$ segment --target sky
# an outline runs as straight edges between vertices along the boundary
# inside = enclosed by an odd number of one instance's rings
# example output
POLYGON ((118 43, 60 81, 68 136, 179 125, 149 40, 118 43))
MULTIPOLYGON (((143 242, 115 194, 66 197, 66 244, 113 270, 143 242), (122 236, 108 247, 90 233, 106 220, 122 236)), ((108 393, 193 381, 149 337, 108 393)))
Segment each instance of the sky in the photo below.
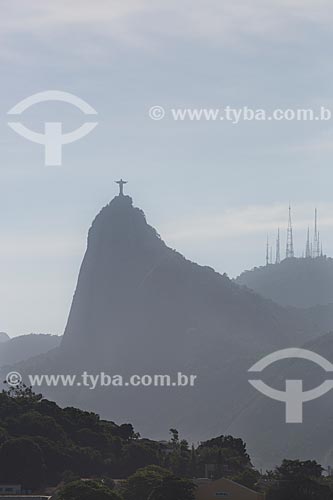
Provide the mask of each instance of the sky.
MULTIPOLYGON (((0 37, 1 88, 0 97, 0 328, 11 336, 30 333, 63 334, 86 244, 87 232, 95 215, 117 194, 116 179, 122 177, 129 181, 126 190, 168 244, 192 260, 233 277, 245 269, 264 264, 267 234, 273 244, 279 226, 284 247, 289 202, 292 204, 296 251, 300 256, 305 246, 307 226, 313 224, 314 208, 318 207, 320 231, 325 253, 333 255, 332 144, 333 121, 241 121, 237 124, 225 121, 174 121, 170 110, 174 108, 259 108, 271 111, 277 108, 333 108, 332 82, 333 4, 328 0, 224 0, 120 0, 56 0, 32 0, 28 1, 1 2, 0 37), (61 166, 45 166, 44 146, 27 140, 8 127, 8 111, 26 97, 49 90, 68 92, 81 98, 96 110, 97 127, 87 136, 64 147, 61 166), (164 120, 151 120, 148 110, 154 106, 162 106, 166 112, 164 120)), ((43 132, 45 122, 60 121, 66 133, 92 119, 68 103, 44 102, 31 107, 16 119, 32 130, 43 132)))

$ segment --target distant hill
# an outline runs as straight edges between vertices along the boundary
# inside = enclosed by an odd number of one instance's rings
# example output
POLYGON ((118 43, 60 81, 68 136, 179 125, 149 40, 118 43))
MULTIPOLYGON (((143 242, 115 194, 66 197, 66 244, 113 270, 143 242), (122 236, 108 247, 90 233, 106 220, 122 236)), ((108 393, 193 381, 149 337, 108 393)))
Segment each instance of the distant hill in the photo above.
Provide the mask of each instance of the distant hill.
POLYGON ((264 297, 269 298, 279 304, 285 306, 304 307, 311 307, 322 305, 333 304, 333 259, 324 256, 313 259, 298 258, 286 259, 279 264, 274 264, 244 272, 235 280, 237 284, 247 287, 255 291, 264 297))
POLYGON ((6 342, 10 340, 10 338, 7 333, 4 332, 0 332, 0 343, 2 343, 6 342))
MULTIPOLYGON (((60 347, 15 366, 25 377, 29 374, 80 374, 86 371, 95 375, 104 372, 111 375, 121 374, 125 379, 134 374, 143 375, 168 374, 174 378, 178 372, 197 375, 196 387, 97 387, 93 390, 82 386, 66 387, 43 386, 37 389, 63 405, 74 404, 82 408, 100 413, 103 417, 122 422, 130 420, 141 434, 160 439, 171 425, 194 442, 225 432, 253 399, 253 392, 248 382, 248 368, 262 356, 278 349, 302 345, 309 340, 326 332, 319 327, 316 331, 299 315, 239 285, 210 268, 197 265, 166 245, 155 230, 147 224, 144 213, 133 205, 131 197, 119 195, 96 216, 89 233, 87 249, 82 264, 64 336, 60 347)), ((259 456, 262 450, 256 433, 249 435, 250 451, 259 456)), ((241 425, 235 434, 242 435, 241 425)), ((277 459, 284 458, 275 450, 277 459)))
POLYGON ((298 309, 294 312, 302 315, 303 319, 314 332, 323 331, 329 332, 333 332, 333 302, 332 304, 322 305, 317 306, 303 309, 298 309))
POLYGON ((59 346, 61 339, 61 337, 53 335, 35 334, 17 336, 11 339, 9 337, 3 341, 0 341, 0 366, 9 365, 27 360, 32 357, 45 353, 54 348, 59 346))
MULTIPOLYGON (((242 429, 242 436, 249 444, 255 435, 256 441, 256 464, 259 468, 261 465, 273 467, 281 455, 291 459, 316 457, 326 467, 333 464, 333 445, 329 437, 333 431, 333 390, 319 398, 304 404, 303 409, 303 424, 285 424, 285 404, 268 398, 253 389, 251 398, 243 408, 243 411, 238 414, 228 429, 231 433, 236 429, 242 429)), ((258 377, 271 387, 285 391, 285 380, 302 380, 306 391, 319 387, 326 380, 332 380, 332 375, 328 373, 312 362, 300 360, 291 360, 277 363, 268 368, 258 377)), ((304 348, 319 354, 333 363, 333 332, 305 344, 304 348)))

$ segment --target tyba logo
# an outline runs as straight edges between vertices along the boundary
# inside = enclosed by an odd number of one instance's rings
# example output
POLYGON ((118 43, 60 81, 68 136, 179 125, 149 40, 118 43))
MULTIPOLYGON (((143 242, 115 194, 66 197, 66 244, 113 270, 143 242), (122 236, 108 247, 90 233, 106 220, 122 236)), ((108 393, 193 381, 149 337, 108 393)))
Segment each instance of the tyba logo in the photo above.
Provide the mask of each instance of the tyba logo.
MULTIPOLYGON (((77 129, 71 132, 62 134, 62 122, 45 122, 44 134, 30 130, 21 123, 17 122, 8 122, 8 125, 18 134, 31 141, 45 146, 45 165, 50 166, 57 166, 62 164, 62 145, 72 143, 84 137, 89 133, 97 126, 98 122, 86 122, 77 129)), ((45 91, 33 95, 21 101, 12 108, 7 114, 12 115, 20 115, 33 105, 49 101, 58 101, 71 104, 87 115, 97 115, 97 112, 86 102, 80 98, 70 93, 59 91, 45 91)))
MULTIPOLYGON (((333 388, 333 380, 327 380, 316 388, 308 391, 303 391, 303 380, 286 380, 286 391, 277 390, 267 385, 261 380, 249 380, 249 383, 260 392, 269 398, 286 403, 286 423, 303 423, 303 407, 304 403, 314 400, 324 395, 333 388)), ((263 358, 249 369, 250 373, 261 372, 270 365, 278 361, 296 358, 310 361, 318 365, 329 373, 333 373, 333 365, 328 360, 317 354, 308 350, 297 348, 290 348, 275 352, 263 358)))

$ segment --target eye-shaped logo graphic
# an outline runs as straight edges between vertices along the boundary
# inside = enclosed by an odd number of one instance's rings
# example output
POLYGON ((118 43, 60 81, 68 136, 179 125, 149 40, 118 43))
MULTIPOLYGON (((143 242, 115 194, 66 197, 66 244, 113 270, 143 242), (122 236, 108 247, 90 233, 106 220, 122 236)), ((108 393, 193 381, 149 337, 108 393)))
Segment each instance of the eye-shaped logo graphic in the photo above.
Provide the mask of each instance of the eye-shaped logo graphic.
MULTIPOLYGON (((9 126, 20 135, 31 141, 45 146, 45 165, 50 166, 57 166, 62 164, 62 146, 76 141, 82 138, 92 131, 97 126, 98 122, 87 122, 77 129, 71 132, 64 134, 62 132, 62 122, 45 122, 45 133, 43 134, 32 131, 19 122, 8 122, 9 126)), ((70 93, 59 91, 45 91, 33 95, 23 100, 13 107, 7 114, 12 115, 20 115, 27 109, 36 104, 49 101, 58 101, 71 104, 79 109, 86 115, 97 115, 97 112, 86 102, 80 98, 70 93)))
MULTIPOLYGON (((316 388, 308 391, 303 391, 303 380, 286 380, 286 391, 277 390, 267 385, 261 380, 249 380, 249 383, 264 395, 272 399, 285 402, 286 406, 286 423, 303 423, 303 404, 316 399, 324 395, 333 388, 333 380, 327 380, 316 388)), ((266 368, 277 361, 296 358, 311 361, 323 368, 326 372, 333 373, 333 364, 321 356, 311 351, 298 348, 290 348, 275 352, 263 358, 249 369, 249 372, 261 372, 266 368)))

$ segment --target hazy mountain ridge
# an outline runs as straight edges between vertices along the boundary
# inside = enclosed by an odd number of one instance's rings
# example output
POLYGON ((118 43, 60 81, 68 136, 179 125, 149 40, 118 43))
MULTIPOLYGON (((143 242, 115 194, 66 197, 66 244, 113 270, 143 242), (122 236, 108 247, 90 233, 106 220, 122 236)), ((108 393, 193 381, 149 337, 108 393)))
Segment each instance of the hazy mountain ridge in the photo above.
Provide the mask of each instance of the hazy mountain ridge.
POLYGON ((61 341, 61 337, 55 335, 39 334, 29 334, 12 338, 8 338, 5 342, 0 342, 0 367, 17 363, 28 360, 30 358, 44 353, 59 346, 61 341))
MULTIPOLYGON (((256 436, 256 457, 258 465, 275 465, 277 456, 286 456, 291 459, 301 457, 306 459, 314 455, 325 467, 333 463, 333 447, 329 438, 333 430, 333 390, 318 399, 305 403, 303 407, 303 424, 285 424, 285 404, 268 398, 252 389, 252 399, 228 429, 232 432, 237 429, 242 429, 242 436, 251 443, 251 436, 256 436)), ((331 379, 331 374, 327 374, 315 364, 308 361, 298 360, 291 360, 277 363, 262 373, 259 378, 263 380, 271 387, 285 391, 285 380, 303 380, 304 390, 309 390, 318 387, 327 379, 331 379)), ((307 343, 303 347, 321 355, 333 363, 333 333, 329 333, 307 343)))
MULTIPOLYGON (((148 225, 142 210, 134 208, 130 196, 117 196, 105 207, 95 219, 89 232, 87 249, 82 264, 64 336, 60 347, 16 366, 23 374, 48 373, 80 373, 87 369, 92 375, 104 371, 110 374, 175 374, 179 372, 198 375, 197 384, 194 388, 137 388, 115 389, 55 388, 45 387, 37 389, 63 404, 76 404, 82 408, 95 411, 115 421, 132 421, 139 432, 159 439, 172 424, 186 436, 195 441, 227 431, 253 401, 253 392, 248 382, 248 368, 264 355, 281 348, 300 346, 315 336, 312 328, 292 310, 284 308, 239 285, 210 268, 197 265, 166 245, 152 227, 148 225)), ((247 436, 251 452, 260 457, 262 450, 256 434, 250 432, 247 436)), ((240 425, 234 434, 243 435, 247 426, 240 425)), ((316 331, 317 335, 326 331, 316 331)))
POLYGON ((333 259, 324 256, 313 259, 311 258, 297 258, 285 259, 279 264, 271 264, 267 266, 257 267, 249 271, 245 271, 235 279, 236 283, 254 290, 264 297, 269 298, 283 306, 303 307, 304 308, 330 304, 333 304, 333 259))
POLYGON ((4 332, 0 332, 0 343, 2 343, 6 342, 10 340, 10 338, 7 333, 4 332))
MULTIPOLYGON (((279 316, 285 327, 292 322, 291 317, 280 307, 246 290, 242 290, 225 275, 221 275, 209 267, 200 266, 186 259, 182 255, 166 246, 152 227, 148 225, 142 210, 133 207, 131 198, 123 196, 115 198, 95 219, 89 233, 87 251, 83 261, 71 310, 64 337, 63 345, 68 345, 75 336, 79 335, 81 341, 85 334, 90 339, 89 322, 93 322, 94 329, 101 320, 101 314, 108 317, 104 324, 113 326, 113 330, 121 324, 123 331, 128 313, 138 313, 138 302, 142 301, 144 292, 152 289, 152 293, 146 300, 159 300, 166 309, 171 301, 173 306, 180 305, 188 316, 197 316, 195 308, 188 311, 190 295, 199 294, 198 304, 220 312, 222 307, 235 322, 243 323, 239 313, 246 306, 258 320, 258 306, 262 306, 262 314, 271 319, 271 315, 279 316), (132 308, 119 312, 118 306, 124 307, 124 299, 132 308), (96 304, 96 292, 99 292, 99 300, 96 304), (107 297, 108 304, 102 302, 107 297), (82 323, 82 315, 87 320, 82 323), (97 317, 92 320, 92 313, 97 317), (174 294, 178 295, 176 302, 174 294)), ((246 317, 247 327, 250 318, 246 317)))

